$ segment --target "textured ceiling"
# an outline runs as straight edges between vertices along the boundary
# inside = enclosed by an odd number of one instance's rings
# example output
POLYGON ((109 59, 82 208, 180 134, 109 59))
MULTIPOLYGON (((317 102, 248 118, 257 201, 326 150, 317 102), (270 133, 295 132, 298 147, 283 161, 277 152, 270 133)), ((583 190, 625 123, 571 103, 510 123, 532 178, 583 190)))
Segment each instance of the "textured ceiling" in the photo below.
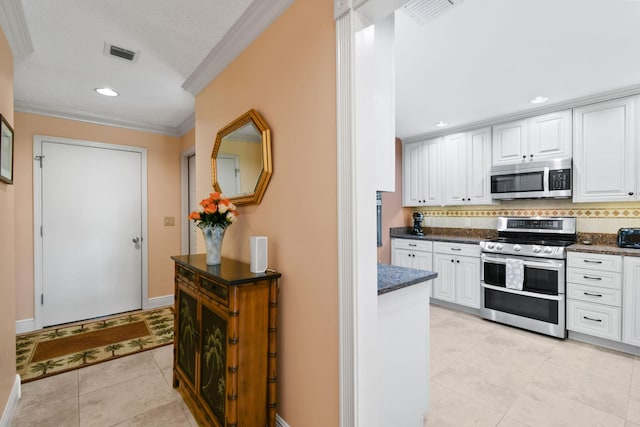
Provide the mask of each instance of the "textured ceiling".
POLYGON ((33 47, 33 53, 15 57, 15 98, 17 110, 56 110, 68 114, 143 127, 162 129, 176 129, 193 114, 194 97, 182 88, 183 83, 249 7, 253 0, 191 0, 184 2, 173 0, 120 0, 98 1, 74 0, 40 0, 36 1, 21 1, 33 47), (104 55, 103 50, 105 41, 140 53, 139 59, 133 63, 104 55), (111 87, 120 93, 120 97, 110 98, 96 94, 93 89, 104 86, 111 87))
POLYGON ((423 26, 418 25, 404 12, 396 12, 396 124, 398 137, 405 138, 436 131, 435 123, 442 120, 449 123, 449 128, 536 108, 528 101, 541 94, 550 98, 547 104, 554 104, 603 92, 640 84, 640 0, 465 0, 461 3, 423 26))

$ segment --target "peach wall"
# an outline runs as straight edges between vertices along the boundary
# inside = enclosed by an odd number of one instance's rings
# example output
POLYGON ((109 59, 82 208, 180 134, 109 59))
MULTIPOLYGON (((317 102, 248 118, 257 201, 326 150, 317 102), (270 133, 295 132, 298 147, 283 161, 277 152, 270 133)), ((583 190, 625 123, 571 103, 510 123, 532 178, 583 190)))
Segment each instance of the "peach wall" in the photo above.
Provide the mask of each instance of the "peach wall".
POLYGON ((395 147, 395 192, 382 192, 382 246, 378 248, 378 263, 391 264, 391 240, 389 234, 389 229, 393 227, 402 227, 412 222, 412 210, 402 208, 402 144, 400 140, 396 138, 395 147))
POLYGON ((148 212, 148 220, 149 298, 169 295, 173 294, 173 267, 169 256, 180 253, 180 153, 182 149, 182 143, 180 138, 107 126, 16 112, 17 146, 15 161, 18 180, 16 184, 16 205, 21 213, 16 219, 16 320, 34 318, 33 240, 33 135, 42 135, 141 147, 147 148, 148 212), (176 226, 164 227, 164 216, 176 217, 176 226))
POLYGON ((249 262, 249 235, 268 235, 268 265, 282 273, 281 283, 278 353, 278 412, 290 426, 318 427, 337 426, 339 422, 337 220, 336 193, 336 161, 335 36, 332 3, 325 0, 307 0, 296 2, 217 77, 196 99, 196 118, 197 192, 203 197, 212 191, 210 156, 217 131, 251 108, 257 109, 271 127, 274 171, 261 205, 241 206, 239 220, 228 229, 222 246, 223 256, 249 262))
MULTIPOLYGON (((15 185, 10 185, 0 182, 0 417, 4 411, 16 378, 15 351, 15 244, 16 240, 14 228, 15 208, 15 185)), ((7 121, 15 130, 13 105, 14 101, 13 88, 13 55, 4 34, 0 29, 0 114, 6 117, 7 121)))
POLYGON ((182 136, 181 139, 181 149, 182 151, 186 150, 195 146, 195 128, 193 128, 182 136))

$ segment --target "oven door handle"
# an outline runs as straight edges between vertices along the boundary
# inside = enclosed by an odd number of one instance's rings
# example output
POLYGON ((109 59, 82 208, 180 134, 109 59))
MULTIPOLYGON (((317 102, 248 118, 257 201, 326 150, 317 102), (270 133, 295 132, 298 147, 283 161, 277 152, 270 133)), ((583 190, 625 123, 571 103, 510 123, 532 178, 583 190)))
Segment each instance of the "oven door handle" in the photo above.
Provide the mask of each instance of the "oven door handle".
MULTIPOLYGON (((524 267, 537 267, 547 269, 555 269, 559 270, 564 266, 562 261, 549 260, 543 261, 536 261, 524 260, 524 267)), ((494 257, 483 254, 481 256, 482 261, 487 262, 502 264, 506 264, 506 259, 511 258, 518 259, 514 257, 494 257)))
POLYGON ((559 301, 564 301, 564 295, 547 295, 543 294, 517 290, 503 287, 485 284, 483 281, 481 284, 481 287, 491 289, 496 291, 510 293, 518 295, 527 296, 540 299, 559 301))

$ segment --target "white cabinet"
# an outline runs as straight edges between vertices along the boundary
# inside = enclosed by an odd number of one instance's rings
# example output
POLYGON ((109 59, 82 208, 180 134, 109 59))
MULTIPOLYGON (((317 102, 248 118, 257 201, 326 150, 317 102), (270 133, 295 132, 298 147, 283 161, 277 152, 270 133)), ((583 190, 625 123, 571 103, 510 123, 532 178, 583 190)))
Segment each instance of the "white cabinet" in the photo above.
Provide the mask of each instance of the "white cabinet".
POLYGON ((442 242, 434 242, 434 269, 438 274, 432 285, 433 298, 478 309, 480 308, 480 250, 479 245, 442 242))
POLYGON ((445 163, 446 177, 444 181, 445 205, 482 204, 488 204, 492 203, 490 192, 491 144, 491 128, 487 127, 473 131, 445 136, 443 147, 445 163))
POLYGON ((638 201, 638 179, 640 175, 637 171, 636 162, 637 156, 635 148, 637 144, 638 97, 627 97, 574 109, 574 149, 574 177, 573 202, 638 201))
POLYGON ((520 163, 531 161, 572 157, 572 124, 571 120, 572 114, 571 110, 565 110, 493 126, 493 136, 492 161, 493 165, 520 163))
POLYGON ((569 252, 567 258, 567 329, 578 332, 615 341, 621 341, 622 321, 622 257, 613 255, 569 252))
POLYGON ((391 263, 394 265, 430 271, 433 271, 432 266, 432 248, 433 242, 415 239, 392 238, 391 263))
POLYGON ((441 205, 442 203, 442 197, 440 171, 441 162, 440 158, 441 138, 436 138, 431 140, 408 143, 403 145, 403 206, 411 207, 441 205))
POLYGON ((622 342, 640 347, 640 258, 636 257, 624 257, 623 305, 622 342))

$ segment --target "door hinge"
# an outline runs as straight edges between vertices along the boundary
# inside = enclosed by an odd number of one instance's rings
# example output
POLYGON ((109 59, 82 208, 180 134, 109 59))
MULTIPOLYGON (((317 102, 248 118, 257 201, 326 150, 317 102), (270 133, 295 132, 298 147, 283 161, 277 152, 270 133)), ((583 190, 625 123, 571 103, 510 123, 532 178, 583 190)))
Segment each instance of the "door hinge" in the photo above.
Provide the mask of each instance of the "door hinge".
POLYGON ((40 165, 40 168, 42 168, 42 160, 43 160, 45 156, 44 156, 38 155, 40 156, 36 156, 35 155, 34 160, 39 161, 40 165))
POLYGON ((44 296, 42 292, 41 297, 41 305, 45 304, 44 303, 44 296))
POLYGON ((40 229, 40 236, 43 237, 43 227, 41 224, 40 229))

